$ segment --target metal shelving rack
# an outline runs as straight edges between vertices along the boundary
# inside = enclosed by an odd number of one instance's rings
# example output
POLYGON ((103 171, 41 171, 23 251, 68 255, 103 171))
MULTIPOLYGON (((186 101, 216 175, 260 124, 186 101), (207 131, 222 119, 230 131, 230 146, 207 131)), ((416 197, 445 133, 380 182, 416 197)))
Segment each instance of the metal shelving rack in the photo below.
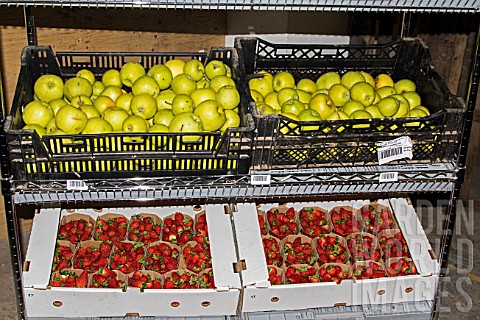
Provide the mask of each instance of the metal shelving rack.
MULTIPOLYGON (((263 200, 275 199, 317 197, 346 197, 360 194, 371 198, 394 195, 407 195, 413 193, 441 193, 449 195, 450 201, 445 223, 441 249, 441 276, 445 276, 456 211, 456 204, 465 172, 465 162, 480 77, 480 33, 479 29, 469 84, 466 119, 462 142, 459 148, 456 161, 449 163, 340 167, 299 170, 260 171, 238 176, 188 177, 117 180, 84 180, 88 186, 87 191, 67 190, 66 181, 15 181, 10 177, 8 155, 1 152, 2 190, 4 196, 13 268, 15 273, 17 298, 20 316, 25 318, 21 286, 22 256, 18 231, 16 211, 16 205, 40 205, 44 207, 99 205, 121 201, 132 204, 136 201, 159 203, 187 201, 193 199, 212 202, 224 200, 246 201, 253 198, 263 200), (400 174, 397 182, 379 183, 379 174, 396 170, 400 174), (252 185, 252 178, 256 175, 268 175, 271 181, 270 185, 252 185)), ((35 22, 30 7, 138 8, 163 9, 230 10, 312 11, 325 12, 403 12, 404 30, 408 30, 408 13, 435 12, 479 14, 480 2, 476 0, 327 0, 167 0, 160 1, 152 0, 76 0, 10 1, 0 0, 0 6, 14 6, 23 7, 29 45, 36 44, 35 22)), ((428 319, 436 316, 434 300, 420 303, 374 306, 353 306, 251 314, 245 314, 235 317, 218 317, 214 319, 310 319, 319 318, 362 319, 375 317, 375 319, 428 319)), ((0 135, 0 148, 7 150, 2 121, 2 129, 0 135)), ((2 107, 0 117, 4 118, 6 108, 2 97, 0 101, 2 107)))

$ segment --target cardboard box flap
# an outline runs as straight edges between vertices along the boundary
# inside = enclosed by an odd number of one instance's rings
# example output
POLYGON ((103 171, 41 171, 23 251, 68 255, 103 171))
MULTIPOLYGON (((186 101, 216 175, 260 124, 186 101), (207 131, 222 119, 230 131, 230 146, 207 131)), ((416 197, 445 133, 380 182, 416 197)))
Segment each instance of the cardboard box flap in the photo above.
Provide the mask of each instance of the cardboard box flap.
POLYGON ((259 224, 258 225, 257 210, 255 204, 249 203, 237 204, 237 212, 233 213, 238 250, 240 260, 245 263, 245 270, 242 271, 242 280, 244 286, 258 284, 263 287, 268 279, 267 267, 262 246, 258 246, 258 243, 262 243, 259 224))
POLYGON ((214 273, 214 279, 216 287, 221 288, 223 292, 225 288, 241 288, 240 277, 238 273, 235 273, 234 266, 237 261, 237 257, 235 247, 233 240, 233 231, 231 225, 231 217, 226 211, 224 205, 206 205, 206 218, 209 232, 208 233, 210 241, 210 249, 212 257, 212 266, 214 273))
POLYGON ((425 276, 435 274, 439 274, 440 270, 440 265, 435 257, 433 249, 428 241, 424 230, 420 222, 414 207, 403 198, 390 199, 390 204, 395 217, 407 243, 410 253, 420 275, 425 276))
POLYGON ((22 274, 24 287, 42 288, 46 288, 50 279, 50 272, 45 272, 45 270, 51 270, 56 243, 55 239, 57 234, 60 217, 60 213, 61 209, 57 208, 53 209, 42 209, 39 213, 35 214, 34 219, 35 223, 33 223, 29 243, 36 245, 32 246, 28 246, 23 272, 22 274))

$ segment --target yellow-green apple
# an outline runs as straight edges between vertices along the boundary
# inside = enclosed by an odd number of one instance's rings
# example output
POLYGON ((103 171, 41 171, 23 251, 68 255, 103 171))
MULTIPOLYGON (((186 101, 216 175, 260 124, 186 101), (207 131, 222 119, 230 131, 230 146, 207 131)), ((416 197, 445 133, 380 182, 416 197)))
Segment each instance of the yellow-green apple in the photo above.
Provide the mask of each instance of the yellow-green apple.
POLYGON ((51 101, 48 103, 52 109, 54 113, 55 115, 59 109, 63 106, 69 103, 63 99, 59 98, 60 99, 55 99, 51 101))
POLYGON ((382 73, 382 74, 377 75, 375 78, 375 89, 377 90, 385 86, 394 87, 394 82, 390 76, 382 73))
POLYGON ((336 108, 333 102, 330 97, 326 94, 322 93, 319 93, 312 97, 312 98, 309 104, 309 108, 317 112, 322 118, 323 119, 327 119, 331 113, 333 113, 336 109, 336 108))
MULTIPOLYGON (((55 118, 52 118, 47 124, 45 128, 45 132, 48 134, 52 133, 53 132, 58 129, 56 125, 56 122, 55 118)), ((40 126, 35 124, 35 126, 41 127, 40 126)))
POLYGON ((295 80, 293 76, 290 72, 284 71, 283 71, 276 73, 273 77, 273 89, 277 92, 278 92, 284 88, 295 88, 295 80))
POLYGON ((393 95, 384 98, 379 101, 378 105, 378 109, 381 114, 385 117, 392 117, 398 112, 400 108, 401 100, 396 99, 393 95))
POLYGON ((183 73, 183 69, 185 64, 185 61, 178 59, 172 59, 167 61, 166 61, 164 65, 169 68, 172 74, 172 79, 176 77, 178 75, 183 73))
POLYGON ((99 81, 95 81, 92 87, 92 96, 96 96, 100 95, 100 94, 105 88, 103 82, 99 81))
POLYGON ((152 67, 148 70, 147 75, 155 79, 160 89, 161 90, 165 90, 169 88, 173 79, 173 76, 171 70, 166 66, 162 64, 157 64, 152 67))
POLYGON ((333 72, 328 72, 321 75, 316 81, 317 89, 320 90, 324 89, 329 90, 333 84, 340 84, 341 80, 341 76, 336 72, 331 71, 333 72))
POLYGON ((32 101, 26 105, 23 111, 22 116, 23 122, 28 125, 29 124, 36 124, 44 128, 45 128, 48 123, 54 116, 54 112, 52 108, 51 108, 49 104, 41 101, 32 101))
POLYGON ((279 105, 282 106, 286 101, 291 100, 298 100, 299 98, 298 94, 296 90, 292 88, 287 88, 287 87, 282 89, 277 92, 277 100, 279 105))
POLYGON ((133 114, 133 115, 137 115, 142 117, 147 120, 153 118, 153 117, 157 111, 157 104, 155 98, 151 94, 147 93, 143 93, 136 95, 134 95, 130 103, 130 108, 133 114))
POLYGON ((222 127, 220 129, 221 132, 223 132, 229 128, 236 128, 240 126, 240 118, 238 114, 232 110, 228 109, 227 110, 223 110, 225 111, 226 121, 222 127))
POLYGON ((409 79, 401 79, 394 84, 394 87, 397 93, 401 94, 405 92, 415 92, 416 90, 416 84, 412 81, 409 79))
POLYGON ((68 134, 78 134, 82 132, 85 127, 87 123, 88 119, 87 115, 82 111, 70 105, 66 105, 59 109, 56 116, 55 116, 57 128, 63 131, 68 134))
POLYGON ((360 71, 360 72, 364 77, 366 82, 370 84, 373 87, 375 87, 375 81, 373 77, 368 73, 364 71, 360 71))
POLYGON ((116 86, 120 88, 122 87, 122 84, 119 71, 115 69, 110 69, 106 71, 105 71, 103 75, 102 76, 102 82, 105 88, 106 86, 112 85, 116 86))
MULTIPOLYGON (((170 132, 169 127, 162 124, 156 124, 152 126, 151 126, 148 131, 151 132, 166 133, 170 132)), ((160 141, 162 140, 160 139, 159 139, 160 141)))
POLYGON ((395 89, 391 86, 384 86, 376 90, 376 92, 380 97, 380 99, 382 99, 389 96, 396 94, 396 93, 395 89))
POLYGON ((417 106, 421 105, 421 99, 420 95, 416 92, 410 91, 411 92, 406 92, 402 93, 402 95, 409 103, 409 105, 411 109, 416 107, 417 106))
POLYGON ((197 89, 193 91, 190 95, 194 102, 194 105, 198 105, 202 102, 208 100, 215 100, 216 98, 216 93, 213 89, 209 88, 202 88, 198 89, 197 87, 197 89))
POLYGON ((130 116, 132 113, 130 107, 131 99, 132 101, 133 95, 130 93, 122 93, 115 101, 116 106, 121 108, 125 110, 130 116))
POLYGON ((203 102, 195 108, 194 114, 198 116, 201 120, 203 124, 204 131, 214 131, 218 130, 225 124, 226 120, 226 116, 224 110, 220 104, 216 101, 212 100, 208 100, 203 102))
POLYGON ((127 87, 132 87, 134 82, 140 77, 145 75, 146 74, 146 70, 145 69, 140 63, 136 62, 127 62, 121 67, 120 72, 120 77, 122 84, 126 86, 127 87))
POLYGON ((132 94, 135 96, 144 93, 150 94, 153 98, 157 98, 160 92, 160 89, 155 79, 147 75, 145 75, 140 77, 133 83, 132 90, 132 94))
POLYGON ((257 103, 256 106, 259 113, 264 114, 275 114, 277 113, 276 110, 269 105, 264 103, 257 103))
POLYGON ((186 112, 193 112, 195 108, 194 100, 188 95, 184 94, 179 94, 174 97, 174 98, 172 102, 172 109, 171 109, 174 115, 175 115, 186 112))
POLYGON ((153 119, 153 124, 162 124, 168 127, 169 127, 171 122, 174 117, 172 110, 168 109, 163 109, 158 111, 157 112, 153 119))
POLYGON ((63 80, 59 76, 51 74, 41 75, 35 82, 34 85, 34 93, 37 98, 42 101, 47 103, 53 100, 62 98, 64 94, 64 84, 63 80))
MULTIPOLYGON (((302 121, 321 121, 322 119, 319 114, 315 111, 311 109, 305 109, 298 114, 298 118, 302 121)), ((310 126, 302 125, 301 128, 305 131, 314 131, 319 129, 319 126, 310 126)))
MULTIPOLYGON (((423 109, 419 108, 412 108, 406 116, 408 118, 420 118, 428 116, 428 115, 423 109)), ((409 123, 405 123, 405 126, 409 126, 416 127, 420 126, 420 122, 411 122, 409 123)))
POLYGON ((296 88, 302 90, 311 94, 318 90, 316 83, 313 80, 306 78, 299 80, 296 86, 296 88))
POLYGON ((101 117, 101 115, 96 108, 92 105, 84 105, 79 108, 79 109, 84 112, 87 116, 88 119, 97 117, 101 117))
POLYGON ((160 92, 160 93, 156 100, 157 104, 157 110, 167 109, 171 109, 173 100, 176 94, 170 89, 168 89, 160 92))
POLYGON ((113 128, 111 124, 107 121, 101 118, 91 118, 90 120, 89 118, 85 127, 82 132, 82 134, 100 134, 109 133, 113 132, 113 128))
POLYGON ((181 74, 174 77, 171 84, 171 88, 174 93, 178 95, 179 94, 184 94, 188 95, 192 93, 196 88, 196 83, 189 75, 185 74, 181 74))
POLYGON ((93 102, 93 106, 97 109, 100 114, 102 114, 106 109, 115 107, 116 105, 115 103, 110 97, 106 96, 101 96, 97 97, 93 102))
POLYGON ((118 107, 113 107, 115 108, 109 108, 102 114, 102 118, 108 122, 110 123, 113 128, 114 131, 121 131, 123 127, 123 123, 129 116, 128 112, 122 108, 118 107))
POLYGON ((252 99, 256 102, 264 102, 264 98, 261 93, 256 90, 252 89, 250 89, 250 95, 252 99))
POLYGON ((278 93, 274 91, 268 93, 266 97, 265 95, 264 102, 275 110, 281 110, 281 106, 278 101, 278 93))
POLYGON ((70 104, 73 106, 79 108, 84 105, 93 105, 93 101, 87 96, 76 96, 75 98, 74 96, 70 102, 70 104))
POLYGON ((273 91, 273 75, 269 73, 264 71, 261 71, 257 73, 256 74, 257 77, 250 79, 248 83, 250 89, 256 90, 261 93, 264 97, 269 93, 273 91))
POLYGON ((350 95, 352 100, 358 101, 364 105, 365 107, 373 104, 374 100, 375 100, 376 94, 375 90, 373 86, 366 82, 360 82, 355 84, 354 84, 350 90, 350 95))
POLYGON ((226 73, 225 75, 231 78, 232 76, 232 71, 230 66, 226 64, 224 64, 224 65, 226 69, 226 73))
POLYGON ((380 113, 377 105, 370 105, 372 106, 367 106, 365 109, 365 111, 369 112, 372 116, 374 118, 384 118, 384 116, 380 113))
POLYGON ((127 133, 136 133, 147 132, 149 127, 147 122, 143 117, 136 115, 132 115, 125 119, 122 126, 122 130, 127 133))
POLYGON ((361 82, 365 82, 365 79, 363 75, 358 71, 348 71, 342 75, 340 83, 350 90, 355 83, 361 82))
POLYGON ((90 82, 84 78, 78 77, 74 77, 65 81, 65 83, 63 87, 64 91, 64 97, 69 101, 71 101, 73 97, 82 95, 85 96, 90 97, 92 94, 93 90, 92 86, 90 82))
POLYGON ((92 86, 94 85, 95 81, 96 81, 95 76, 91 70, 85 69, 81 69, 76 73, 76 77, 80 77, 84 78, 90 82, 92 86))
POLYGON ((363 110, 366 108, 360 102, 352 100, 350 100, 343 106, 342 111, 349 116, 351 116, 352 113, 358 110, 363 110))
POLYGON ((222 61, 216 60, 211 60, 206 64, 204 72, 207 78, 211 80, 215 77, 220 75, 222 76, 226 76, 227 72, 225 65, 222 61))
POLYGON ((307 105, 308 105, 309 101, 310 103, 311 98, 311 94, 303 90, 297 88, 296 91, 298 96, 298 100, 307 105))
MULTIPOLYGON (((351 120, 352 119, 371 119, 372 117, 372 115, 368 112, 364 110, 358 110, 354 112, 350 115, 351 120)), ((367 123, 368 124, 357 124, 353 125, 353 128, 367 128, 371 125, 367 123)))
POLYGON ((240 101, 240 95, 238 91, 235 87, 226 85, 220 88, 216 93, 216 95, 215 100, 220 103, 224 110, 230 110, 234 109, 239 105, 240 101))
POLYGON ((298 100, 292 99, 290 100, 288 100, 282 104, 281 112, 282 114, 287 113, 289 113, 294 114, 298 116, 300 112, 301 112, 306 109, 304 104, 298 100))
POLYGON ((33 130, 41 137, 49 132, 43 127, 37 124, 27 124, 21 129, 24 130, 33 130))
POLYGON ((200 79, 202 80, 196 82, 196 87, 197 89, 204 88, 209 88, 210 86, 210 80, 209 80, 205 78, 204 79, 200 79))
POLYGON ((414 107, 414 109, 418 108, 422 110, 428 115, 430 115, 430 111, 424 106, 420 106, 422 105, 414 107))
POLYGON ((406 115, 410 110, 408 100, 404 98, 401 94, 396 94, 391 97, 395 98, 397 100, 397 104, 399 104, 399 108, 397 112, 393 115, 394 118, 398 118, 405 117, 406 115))
MULTIPOLYGON (((170 132, 189 133, 198 133, 203 132, 203 127, 202 120, 196 115, 192 113, 182 113, 175 116, 172 120, 169 127, 170 132)), ((185 135, 181 137, 183 142, 195 142, 200 140, 201 136, 197 135, 185 135)))
POLYGON ((379 104, 378 103, 381 99, 380 94, 379 96, 378 92, 375 92, 375 98, 372 104, 373 105, 379 104))
POLYGON ((228 77, 224 75, 218 75, 210 80, 210 88, 211 88, 217 92, 218 92, 221 87, 227 86, 231 86, 236 87, 236 85, 233 79, 228 77))
POLYGON ((335 84, 330 87, 328 94, 336 107, 342 107, 346 102, 350 100, 350 91, 348 88, 341 84, 335 84))
POLYGON ((118 87, 110 85, 110 86, 105 87, 105 89, 101 92, 99 96, 107 96, 111 98, 115 103, 118 98, 118 97, 122 95, 123 93, 122 89, 118 87))
POLYGON ((183 73, 189 75, 194 81, 198 81, 202 79, 204 77, 204 73, 205 69, 203 63, 197 59, 191 59, 185 63, 183 70, 183 73))

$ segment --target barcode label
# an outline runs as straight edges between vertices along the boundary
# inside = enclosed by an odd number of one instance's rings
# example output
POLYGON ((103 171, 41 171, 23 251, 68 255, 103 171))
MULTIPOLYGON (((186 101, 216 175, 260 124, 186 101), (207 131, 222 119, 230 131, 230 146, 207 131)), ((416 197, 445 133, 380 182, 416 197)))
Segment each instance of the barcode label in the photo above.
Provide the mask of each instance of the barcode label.
POLYGON ((67 189, 70 190, 88 190, 88 186, 87 185, 84 181, 80 180, 67 180, 67 189))
POLYGON ((380 147, 399 146, 406 146, 411 147, 414 145, 413 144, 410 137, 407 136, 403 136, 392 140, 378 143, 376 145, 380 147))
POLYGON ((379 182, 394 182, 398 181, 398 172, 381 172, 379 178, 379 182))
POLYGON ((271 175, 267 174, 262 174, 264 175, 252 175, 251 178, 251 184, 254 185, 270 185, 271 183, 271 175))
POLYGON ((378 160, 380 165, 383 164, 387 163, 391 161, 406 158, 412 159, 413 158, 412 149, 411 147, 403 146, 388 146, 390 147, 386 147, 380 148, 378 150, 378 160))

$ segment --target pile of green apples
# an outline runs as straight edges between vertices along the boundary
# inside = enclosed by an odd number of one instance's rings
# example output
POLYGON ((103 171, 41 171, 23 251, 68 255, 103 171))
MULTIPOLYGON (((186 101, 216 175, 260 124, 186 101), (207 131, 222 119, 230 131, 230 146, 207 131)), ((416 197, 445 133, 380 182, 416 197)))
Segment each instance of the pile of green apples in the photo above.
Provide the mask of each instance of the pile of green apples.
MULTIPOLYGON (((194 59, 187 60, 171 59, 162 64, 158 64, 146 70, 139 62, 127 62, 119 69, 108 69, 98 80, 89 69, 81 69, 75 76, 64 81, 61 77, 51 74, 42 75, 34 82, 34 99, 25 106, 22 115, 25 130, 34 130, 41 136, 46 135, 83 134, 134 133, 156 132, 165 133, 190 133, 224 131, 228 128, 238 127, 240 123, 238 112, 240 96, 228 65, 218 60, 211 60, 205 66, 200 60, 194 59)), ((190 140, 200 139, 200 136, 190 136, 190 140)))
MULTIPOLYGON (((297 121, 341 120, 352 119, 423 117, 430 115, 429 110, 422 105, 421 97, 416 91, 416 85, 411 79, 401 79, 396 82, 387 74, 379 74, 375 77, 365 71, 348 71, 341 75, 336 72, 328 72, 321 75, 314 81, 305 77, 297 82, 290 72, 284 71, 274 74, 264 71, 259 71, 248 82, 251 96, 256 103, 258 111, 262 114, 279 114, 297 121)), ((318 130, 316 126, 309 126, 305 129, 318 130)), ((420 125, 416 122, 408 125, 420 125)), ((358 125, 359 129, 365 125, 358 125)))

